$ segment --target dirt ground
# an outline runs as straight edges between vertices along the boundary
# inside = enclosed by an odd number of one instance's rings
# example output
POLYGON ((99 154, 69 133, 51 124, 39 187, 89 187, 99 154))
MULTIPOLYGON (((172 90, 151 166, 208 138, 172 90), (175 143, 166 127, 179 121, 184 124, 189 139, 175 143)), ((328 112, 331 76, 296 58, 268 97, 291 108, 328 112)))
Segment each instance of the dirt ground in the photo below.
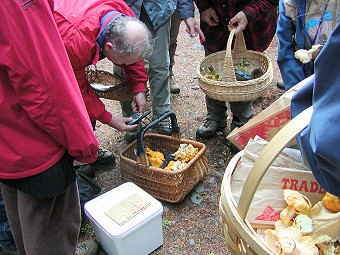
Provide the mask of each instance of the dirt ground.
MULTIPOLYGON (((219 220, 218 206, 220 193, 220 188, 225 169, 233 153, 228 146, 225 136, 222 132, 211 140, 203 141, 207 147, 209 170, 210 172, 181 203, 176 204, 164 203, 163 224, 164 245, 151 254, 182 255, 215 255, 230 254, 224 247, 224 238, 219 220)), ((198 87, 197 76, 197 66, 204 56, 204 52, 197 39, 190 39, 184 30, 185 26, 182 23, 178 41, 178 45, 174 70, 176 80, 182 89, 179 95, 172 96, 172 105, 178 119, 182 137, 191 139, 195 139, 195 132, 205 117, 206 112, 204 94, 198 87)), ((98 123, 96 133, 103 147, 113 151, 118 161, 119 153, 124 145, 123 134, 107 126, 98 123)), ((280 78, 275 60, 276 44, 275 38, 267 52, 273 61, 275 72, 275 76, 272 86, 261 99, 256 100, 255 107, 257 112, 266 107, 282 93, 276 86, 276 81, 280 78)), ((121 178, 119 165, 119 161, 117 166, 109 171, 98 171, 96 177, 104 192, 116 187, 124 182, 121 178)), ((88 223, 82 226, 81 240, 95 238, 90 223, 88 223)), ((115 114, 121 114, 119 102, 105 100, 108 109, 115 114)), ((99 67, 111 71, 111 65, 104 61, 99 67)), ((100 255, 106 254, 101 251, 100 255)))

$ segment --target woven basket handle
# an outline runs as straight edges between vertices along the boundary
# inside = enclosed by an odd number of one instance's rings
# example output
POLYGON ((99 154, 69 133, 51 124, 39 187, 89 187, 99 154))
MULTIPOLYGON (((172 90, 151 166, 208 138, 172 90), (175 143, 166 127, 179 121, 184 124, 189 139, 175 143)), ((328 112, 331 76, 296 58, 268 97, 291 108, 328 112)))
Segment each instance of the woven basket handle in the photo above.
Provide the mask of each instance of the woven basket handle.
POLYGON ((226 53, 224 61, 223 72, 222 79, 223 81, 232 82, 236 81, 235 70, 234 63, 233 65, 232 49, 231 49, 234 36, 235 36, 234 51, 239 53, 247 50, 243 34, 243 32, 241 32, 235 35, 235 29, 234 29, 230 31, 229 37, 227 42, 226 53))
POLYGON ((238 211, 241 218, 245 220, 248 211, 255 192, 264 175, 267 171, 270 166, 279 153, 283 150, 290 141, 295 137, 309 124, 313 110, 312 107, 310 107, 304 111, 290 121, 279 131, 265 147, 261 152, 258 158, 255 162, 253 167, 244 185, 239 202, 238 211))
POLYGON ((141 129, 137 134, 137 139, 136 156, 140 158, 144 157, 145 152, 144 141, 144 136, 147 131, 155 126, 160 122, 165 119, 170 117, 172 133, 173 136, 177 135, 178 137, 180 129, 178 125, 176 116, 174 112, 168 111, 163 114, 158 118, 154 120, 145 126, 141 128, 141 129))

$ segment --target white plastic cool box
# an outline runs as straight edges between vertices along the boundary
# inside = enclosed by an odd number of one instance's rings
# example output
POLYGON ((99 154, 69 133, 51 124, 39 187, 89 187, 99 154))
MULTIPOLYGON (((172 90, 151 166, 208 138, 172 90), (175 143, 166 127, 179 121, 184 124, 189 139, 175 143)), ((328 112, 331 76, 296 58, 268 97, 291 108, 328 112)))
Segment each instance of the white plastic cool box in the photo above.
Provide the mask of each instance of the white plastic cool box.
POLYGON ((161 203, 136 185, 130 182, 127 182, 99 196, 85 204, 85 213, 93 224, 97 240, 108 255, 145 255, 150 253, 159 247, 163 244, 162 223, 162 216, 163 208, 161 203), (132 209, 133 213, 129 213, 132 209))

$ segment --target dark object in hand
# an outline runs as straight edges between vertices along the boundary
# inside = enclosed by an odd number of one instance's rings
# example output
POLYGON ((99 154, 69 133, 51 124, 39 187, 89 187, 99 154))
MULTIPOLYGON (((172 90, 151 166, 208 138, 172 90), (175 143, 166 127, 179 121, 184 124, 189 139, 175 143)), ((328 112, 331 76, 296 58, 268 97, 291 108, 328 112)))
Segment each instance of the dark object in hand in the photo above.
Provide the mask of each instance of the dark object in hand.
POLYGON ((132 125, 139 124, 145 117, 151 113, 151 111, 148 111, 142 114, 140 113, 135 113, 131 116, 132 120, 126 124, 128 125, 132 125))

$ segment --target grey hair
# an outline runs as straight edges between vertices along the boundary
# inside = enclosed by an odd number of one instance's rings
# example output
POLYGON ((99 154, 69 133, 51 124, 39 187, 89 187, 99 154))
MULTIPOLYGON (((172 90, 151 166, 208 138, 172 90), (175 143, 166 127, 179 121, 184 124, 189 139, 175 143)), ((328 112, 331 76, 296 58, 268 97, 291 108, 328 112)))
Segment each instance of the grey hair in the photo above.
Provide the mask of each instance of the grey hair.
POLYGON ((138 53, 141 58, 146 58, 150 57, 152 53, 153 43, 152 37, 151 33, 145 24, 135 17, 120 15, 114 19, 111 23, 109 23, 107 31, 105 37, 105 42, 110 41, 113 47, 113 51, 120 56, 129 56, 138 53), (130 25, 132 21, 140 24, 144 27, 146 35, 144 40, 139 43, 133 42, 127 39, 128 37, 128 31, 127 27, 130 22, 130 25))

